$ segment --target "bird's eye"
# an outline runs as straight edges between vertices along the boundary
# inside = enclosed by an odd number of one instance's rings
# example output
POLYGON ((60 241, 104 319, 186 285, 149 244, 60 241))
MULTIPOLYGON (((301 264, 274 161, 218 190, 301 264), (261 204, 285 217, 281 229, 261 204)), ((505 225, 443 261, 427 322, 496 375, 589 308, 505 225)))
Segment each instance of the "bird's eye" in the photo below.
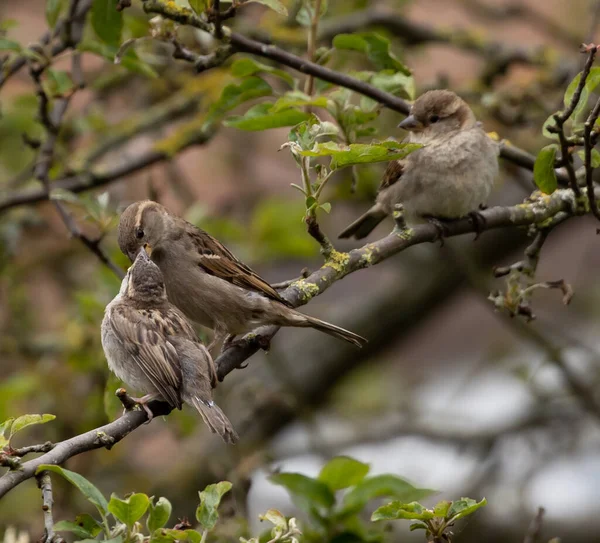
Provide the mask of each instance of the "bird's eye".
POLYGON ((441 118, 437 115, 431 115, 429 118, 429 122, 433 124, 433 123, 437 123, 440 119, 441 118))
POLYGON ((138 229, 136 232, 136 236, 138 239, 142 239, 144 236, 144 231, 142 229, 138 229))

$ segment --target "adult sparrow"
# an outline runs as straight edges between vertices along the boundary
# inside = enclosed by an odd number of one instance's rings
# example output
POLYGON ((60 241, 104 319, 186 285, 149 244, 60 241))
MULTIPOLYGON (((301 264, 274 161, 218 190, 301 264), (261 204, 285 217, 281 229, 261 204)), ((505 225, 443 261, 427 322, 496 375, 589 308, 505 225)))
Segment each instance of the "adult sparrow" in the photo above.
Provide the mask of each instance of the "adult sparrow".
POLYGON ((102 344, 110 368, 118 378, 134 389, 146 393, 142 398, 134 398, 146 411, 149 423, 153 416, 147 404, 150 400, 159 399, 168 403, 173 408, 181 409, 184 402, 196 408, 211 431, 220 435, 225 442, 233 443, 239 439, 230 422, 212 399, 212 387, 218 382, 213 360, 205 347, 198 340, 194 330, 183 314, 168 301, 161 271, 141 249, 122 282, 120 292, 107 306, 101 328, 102 344))
POLYGON ((141 201, 128 206, 121 215, 118 233, 118 242, 123 253, 133 260, 141 247, 145 247, 163 274, 169 299, 177 307, 191 320, 216 330, 213 344, 228 335, 228 342, 236 335, 243 334, 258 326, 269 325, 300 327, 310 327, 347 341, 359 347, 367 342, 364 338, 345 329, 301 313, 296 310, 271 286, 250 268, 235 257, 228 249, 212 236, 181 218, 172 214, 164 206, 152 201, 141 201))
POLYGON ((409 131, 408 142, 423 144, 422 148, 412 152, 405 159, 389 162, 380 186, 375 205, 342 232, 340 238, 364 238, 388 215, 392 214, 396 204, 402 204, 407 222, 412 223, 430 219, 439 224, 435 219, 457 219, 473 213, 486 203, 498 171, 498 146, 484 131, 468 105, 453 92, 446 90, 434 90, 425 93, 414 102, 409 116, 400 123, 399 127, 409 131))

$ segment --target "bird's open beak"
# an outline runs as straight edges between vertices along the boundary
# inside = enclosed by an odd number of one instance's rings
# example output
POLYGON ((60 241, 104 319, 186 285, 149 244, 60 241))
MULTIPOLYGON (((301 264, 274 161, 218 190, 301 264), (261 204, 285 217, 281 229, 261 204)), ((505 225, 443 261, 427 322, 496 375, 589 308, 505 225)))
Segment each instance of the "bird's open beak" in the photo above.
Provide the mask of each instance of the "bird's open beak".
POLYGON ((410 131, 421 130, 423 127, 422 123, 417 120, 413 115, 408 115, 397 127, 410 131))
POLYGON ((148 257, 151 257, 152 252, 152 248, 146 243, 143 248, 148 257))

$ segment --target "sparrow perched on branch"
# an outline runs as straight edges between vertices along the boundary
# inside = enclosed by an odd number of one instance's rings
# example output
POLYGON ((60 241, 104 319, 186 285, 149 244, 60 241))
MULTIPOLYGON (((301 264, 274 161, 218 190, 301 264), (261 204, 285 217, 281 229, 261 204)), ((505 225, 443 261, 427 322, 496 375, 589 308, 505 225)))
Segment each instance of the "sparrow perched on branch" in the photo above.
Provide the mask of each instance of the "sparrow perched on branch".
POLYGON ((212 399, 212 389, 217 380, 213 359, 205 347, 198 340, 194 330, 183 314, 168 301, 161 271, 150 259, 142 248, 122 282, 120 291, 106 308, 101 328, 103 348, 110 368, 118 378, 133 388, 146 394, 142 397, 133 399, 146 410, 149 422, 154 416, 146 403, 156 399, 167 402, 173 408, 181 409, 184 402, 196 408, 211 431, 220 435, 225 442, 234 443, 239 439, 230 422, 212 399))
POLYGON ((251 269, 239 260, 222 244, 203 230, 172 214, 164 206, 152 201, 140 201, 129 206, 121 216, 118 233, 118 242, 123 253, 133 260, 140 247, 145 246, 163 274, 169 300, 191 320, 215 330, 214 344, 227 335, 230 342, 234 335, 243 334, 258 326, 269 325, 300 327, 311 327, 360 347, 367 341, 360 336, 342 328, 299 312, 272 287, 251 269))
POLYGON ((402 204, 407 222, 414 223, 429 219, 458 219, 477 211, 487 200, 498 172, 498 161, 499 147, 484 131, 468 105, 453 92, 446 90, 434 90, 425 93, 414 102, 409 116, 400 123, 399 127, 409 131, 408 142, 424 145, 403 159, 389 163, 380 186, 375 205, 343 231, 338 237, 363 239, 388 215, 392 214, 396 204, 402 204))

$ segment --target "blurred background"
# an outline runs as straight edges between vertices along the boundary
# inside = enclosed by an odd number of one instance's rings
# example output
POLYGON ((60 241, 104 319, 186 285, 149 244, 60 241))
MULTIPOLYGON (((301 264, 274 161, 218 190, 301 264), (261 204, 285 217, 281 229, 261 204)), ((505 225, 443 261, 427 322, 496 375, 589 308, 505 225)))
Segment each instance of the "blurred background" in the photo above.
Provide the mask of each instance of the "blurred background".
MULTIPOLYGON (((525 230, 489 231, 474 242, 470 236, 414 247, 374 267, 349 275, 303 309, 369 338, 369 347, 359 351, 311 330, 282 330, 273 340, 270 352, 253 355, 247 368, 233 371, 217 389, 215 397, 243 438, 236 447, 225 447, 188 408, 142 427, 109 451, 97 450, 71 459, 66 466, 93 481, 107 495, 138 491, 171 499, 176 516, 193 518, 199 489, 223 478, 235 483, 230 515, 245 516, 254 532, 260 529, 257 516, 272 507, 296 514, 287 494, 266 479, 274 469, 316 475, 327 459, 344 453, 371 465, 371 474, 394 473, 418 486, 441 491, 423 503, 463 496, 488 499, 488 506, 455 530, 455 541, 521 542, 538 507, 546 508, 542 540, 597 541, 600 497, 599 282, 600 251, 592 218, 574 218, 553 231, 542 252, 538 280, 566 279, 576 294, 567 308, 556 291, 538 290, 532 300, 537 319, 529 324, 496 312, 487 294, 505 288, 505 279, 495 279, 491 269, 520 260, 529 239, 525 230)), ((594 40, 599 10, 596 1, 527 0, 330 0, 320 26, 320 43, 326 46, 336 33, 375 30, 391 39, 393 52, 412 69, 417 95, 430 88, 450 87, 470 103, 486 129, 535 154, 546 143, 541 130, 545 119, 562 104, 564 89, 582 67, 578 44, 594 40)), ((26 413, 53 413, 57 420, 17 436, 16 445, 66 439, 115 419, 121 411, 100 345, 100 324, 105 306, 118 291, 119 279, 68 232, 53 206, 46 203, 5 208, 0 216, 0 421, 26 413)), ((91 237, 103 235, 102 247, 123 269, 128 265, 115 244, 118 213, 133 200, 151 197, 213 234, 270 282, 285 281, 322 265, 318 244, 305 232, 303 199, 289 185, 300 182, 300 172, 290 154, 277 149, 287 140, 288 128, 253 133, 220 126, 211 138, 81 196, 69 205, 80 227, 91 237)), ((58 168, 93 165, 96 171, 131 164, 141 152, 170 143, 221 94, 225 67, 195 77, 191 68, 150 43, 138 45, 137 55, 160 73, 157 79, 134 73, 87 52, 82 58, 87 87, 73 98, 57 153, 58 168)), ((0 202, 15 192, 38 188, 30 173, 35 154, 21 138, 40 134, 35 93, 26 69, 4 84, 0 93, 0 202)), ((321 227, 332 238, 370 205, 385 167, 384 163, 340 171, 326 190, 332 213, 319 215, 321 227)), ((242 10, 231 23, 241 32, 272 39, 298 54, 305 53, 306 30, 258 5, 242 10)), ((0 533, 10 524, 38 539, 43 530, 38 488, 29 480, 0 501, 0 533)), ((27 45, 47 31, 43 0, 2 0, 0 21, 15 20, 5 31, 7 37, 27 45)), ((491 205, 517 205, 533 190, 531 172, 503 162, 491 205)), ((56 481, 55 518, 70 518, 87 507, 74 488, 56 481)), ((373 123, 378 138, 403 137, 395 127, 403 116, 384 109, 373 123)), ((124 19, 131 36, 147 35, 149 18, 135 1, 124 19)), ((344 54, 329 66, 345 72, 364 69, 365 59, 344 54)), ((388 219, 369 238, 370 242, 385 236, 394 225, 388 219)), ((207 38, 199 33, 185 38, 201 51, 207 38)), ((424 540, 404 527, 398 541, 424 540)), ((353 241, 335 241, 342 252, 360 245, 353 241)))

